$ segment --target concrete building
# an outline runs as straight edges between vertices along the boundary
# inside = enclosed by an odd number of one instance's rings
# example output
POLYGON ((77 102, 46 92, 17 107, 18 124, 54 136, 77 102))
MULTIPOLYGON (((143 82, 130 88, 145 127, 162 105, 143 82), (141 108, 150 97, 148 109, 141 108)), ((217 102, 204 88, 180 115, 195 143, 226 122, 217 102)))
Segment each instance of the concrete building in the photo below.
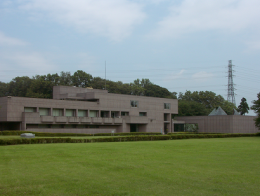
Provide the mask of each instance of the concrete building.
POLYGON ((111 131, 120 132, 172 132, 173 128, 171 118, 172 114, 178 114, 178 101, 175 99, 171 99, 115 94, 109 93, 105 90, 83 88, 63 86, 53 86, 53 99, 30 98, 22 97, 13 97, 9 96, 0 98, 0 126, 1 130, 23 130, 45 132, 90 133, 111 133, 111 131))

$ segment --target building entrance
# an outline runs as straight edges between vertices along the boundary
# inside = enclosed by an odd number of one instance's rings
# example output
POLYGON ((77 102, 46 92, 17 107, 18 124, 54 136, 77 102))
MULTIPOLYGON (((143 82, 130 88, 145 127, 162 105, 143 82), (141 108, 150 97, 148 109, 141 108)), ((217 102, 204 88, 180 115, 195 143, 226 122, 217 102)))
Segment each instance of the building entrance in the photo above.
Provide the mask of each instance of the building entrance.
POLYGON ((138 124, 130 124, 130 132, 138 132, 138 124))

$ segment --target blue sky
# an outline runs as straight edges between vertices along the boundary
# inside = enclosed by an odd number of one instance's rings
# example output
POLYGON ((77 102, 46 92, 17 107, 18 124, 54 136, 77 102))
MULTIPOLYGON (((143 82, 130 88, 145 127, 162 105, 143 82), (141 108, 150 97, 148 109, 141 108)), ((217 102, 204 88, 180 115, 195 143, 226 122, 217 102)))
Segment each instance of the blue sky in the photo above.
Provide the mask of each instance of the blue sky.
POLYGON ((95 76, 105 77, 105 60, 107 67, 107 79, 114 81, 131 82, 135 79, 148 78, 154 83, 167 88, 172 92, 210 90, 227 98, 227 71, 228 59, 233 61, 235 73, 234 81, 236 90, 236 103, 239 104, 242 97, 246 97, 250 106, 252 100, 256 99, 256 95, 260 90, 260 36, 260 0, 254 0, 104 0, 0 0, 0 58, 1 82, 8 82, 17 76, 33 76, 37 74, 58 73, 62 71, 69 71, 73 73, 78 70, 82 70, 95 76))

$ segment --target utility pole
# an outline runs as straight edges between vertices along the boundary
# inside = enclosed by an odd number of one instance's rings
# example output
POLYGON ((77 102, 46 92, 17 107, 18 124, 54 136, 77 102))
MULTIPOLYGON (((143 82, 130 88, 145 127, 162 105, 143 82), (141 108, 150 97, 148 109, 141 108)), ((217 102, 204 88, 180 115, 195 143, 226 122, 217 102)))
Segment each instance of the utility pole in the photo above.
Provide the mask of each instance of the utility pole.
POLYGON ((228 91, 227 100, 235 105, 236 105, 235 99, 235 95, 234 91, 235 91, 233 80, 233 70, 234 72, 233 67, 235 65, 232 65, 232 60, 229 60, 228 69, 228 91))
POLYGON ((105 91, 106 89, 106 60, 105 62, 105 91))

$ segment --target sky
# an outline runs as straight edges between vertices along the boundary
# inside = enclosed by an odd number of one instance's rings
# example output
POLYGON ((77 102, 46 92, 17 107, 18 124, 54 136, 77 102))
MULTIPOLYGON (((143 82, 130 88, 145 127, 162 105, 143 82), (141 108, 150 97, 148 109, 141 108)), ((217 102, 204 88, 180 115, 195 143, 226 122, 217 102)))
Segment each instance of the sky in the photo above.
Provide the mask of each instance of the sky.
MULTIPOLYGON (((242 97, 246 98, 250 107, 260 91, 260 0, 254 0, 72 0, 0 0, 0 81, 7 82, 18 76, 30 76, 59 73, 62 71, 74 73, 78 70, 82 70, 94 76, 127 83, 132 82, 136 79, 148 78, 153 83, 166 88, 171 92, 200 91, 213 91, 227 99, 228 69, 228 61, 232 60, 234 76, 236 106, 238 106, 242 97)), ((249 115, 254 115, 254 111, 250 111, 249 115)))

